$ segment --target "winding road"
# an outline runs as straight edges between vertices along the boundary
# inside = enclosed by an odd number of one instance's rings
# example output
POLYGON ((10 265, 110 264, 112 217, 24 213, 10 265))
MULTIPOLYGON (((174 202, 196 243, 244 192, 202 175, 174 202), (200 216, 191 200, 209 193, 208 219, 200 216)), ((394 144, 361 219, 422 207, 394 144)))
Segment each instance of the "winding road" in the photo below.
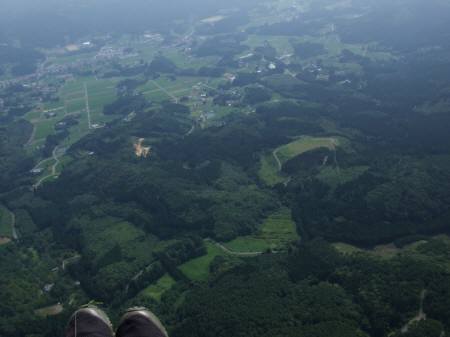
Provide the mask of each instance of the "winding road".
POLYGON ((278 156, 278 153, 279 149, 277 149, 273 151, 272 154, 276 161, 278 165, 278 171, 281 171, 282 169, 282 164, 278 156))
POLYGON ((45 180, 51 177, 57 176, 56 171, 57 167, 60 163, 59 157, 63 155, 66 151, 64 149, 60 149, 57 145, 52 152, 52 157, 45 160, 40 163, 41 164, 47 161, 52 159, 55 161, 51 168, 51 172, 50 174, 46 176, 41 178, 37 183, 33 185, 33 188, 36 189, 40 187, 45 180), (57 153, 60 151, 62 153, 57 153))

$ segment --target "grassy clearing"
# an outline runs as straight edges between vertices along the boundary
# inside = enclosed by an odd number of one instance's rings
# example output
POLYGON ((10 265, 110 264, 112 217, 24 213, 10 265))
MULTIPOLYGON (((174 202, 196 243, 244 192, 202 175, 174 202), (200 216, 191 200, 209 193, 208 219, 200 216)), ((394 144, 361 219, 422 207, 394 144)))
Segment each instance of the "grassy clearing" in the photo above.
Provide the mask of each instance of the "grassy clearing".
POLYGON ((385 259, 389 259, 397 256, 400 254, 417 254, 417 249, 423 244, 427 242, 426 240, 420 240, 405 246, 401 248, 397 247, 394 243, 385 244, 376 246, 371 249, 363 249, 353 245, 341 242, 335 243, 334 242, 333 247, 341 253, 347 255, 358 253, 365 253, 385 259))
POLYGON ((357 253, 362 253, 362 252, 377 256, 378 257, 387 259, 392 258, 396 256, 401 252, 407 251, 406 247, 402 249, 396 247, 393 243, 375 246, 373 249, 368 250, 359 248, 350 244, 339 242, 332 245, 341 253, 345 255, 349 255, 357 253))
POLYGON ((333 246, 337 251, 343 254, 348 255, 360 252, 361 252, 365 251, 355 246, 345 243, 340 242, 338 243, 334 243, 333 246))
POLYGON ((211 262, 213 261, 216 256, 219 256, 227 254, 223 250, 218 247, 213 243, 209 242, 205 242, 207 250, 207 254, 203 256, 193 259, 182 265, 178 268, 190 279, 196 281, 206 281, 209 276, 211 262))
POLYGON ((11 216, 7 209, 2 205, 0 205, 0 236, 7 237, 12 237, 11 218, 11 216))
POLYGON ((251 252, 263 252, 269 249, 274 250, 282 250, 291 242, 298 240, 298 236, 295 223, 292 218, 291 211, 287 208, 282 208, 271 215, 263 222, 259 231, 252 236, 240 237, 232 241, 225 244, 227 248, 235 252, 240 252, 244 253, 251 252))
POLYGON ((260 168, 258 174, 261 180, 263 180, 267 185, 271 186, 275 186, 276 184, 283 183, 286 179, 282 177, 279 173, 279 168, 277 162, 272 154, 269 154, 261 156, 260 161, 260 168))
POLYGON ((259 176, 268 185, 273 186, 286 180, 280 174, 280 167, 289 160, 303 153, 316 149, 324 147, 325 148, 334 149, 341 142, 336 138, 319 138, 306 136, 298 139, 293 142, 282 146, 276 149, 271 153, 262 155, 260 159, 260 165, 259 176))
POLYGON ((344 184, 348 182, 352 181, 356 179, 366 172, 371 167, 367 166, 357 166, 344 169, 340 169, 328 166, 320 170, 320 173, 316 177, 321 181, 333 188, 335 188, 341 184, 344 184))
POLYGON ((38 316, 43 317, 55 316, 63 312, 64 308, 61 304, 57 304, 51 306, 35 310, 35 314, 38 316))
POLYGON ((87 246, 97 259, 100 259, 115 247, 119 247, 122 255, 125 259, 136 260, 136 263, 140 263, 144 264, 149 262, 152 258, 152 252, 158 239, 148 235, 139 228, 128 222, 122 221, 118 219, 110 217, 88 221, 83 224, 83 235, 87 246))
POLYGON ((176 282, 170 275, 166 274, 164 276, 160 278, 157 282, 147 287, 147 288, 142 291, 142 295, 155 299, 156 301, 160 301, 163 294, 168 290, 170 290, 171 287, 176 284, 176 282))
POLYGON ((338 140, 335 138, 324 138, 306 137, 302 137, 297 140, 293 142, 280 147, 276 151, 277 155, 281 162, 283 164, 289 160, 303 153, 316 149, 321 148, 325 148, 334 149, 337 144, 338 146, 338 140))
POLYGON ((54 133, 54 127, 57 121, 53 120, 45 120, 36 124, 36 128, 35 139, 39 140, 40 139, 44 139, 49 135, 53 133, 54 133))

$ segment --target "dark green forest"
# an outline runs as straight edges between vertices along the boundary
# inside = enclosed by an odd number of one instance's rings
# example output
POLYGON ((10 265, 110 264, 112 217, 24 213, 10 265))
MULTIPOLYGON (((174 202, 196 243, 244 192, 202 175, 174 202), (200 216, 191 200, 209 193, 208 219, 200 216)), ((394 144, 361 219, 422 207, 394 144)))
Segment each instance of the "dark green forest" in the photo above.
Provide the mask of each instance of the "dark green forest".
POLYGON ((91 6, 62 6, 56 19, 48 1, 32 19, 7 2, 15 17, 2 22, 0 56, 0 337, 50 337, 62 335, 67 319, 76 308, 91 301, 99 302, 115 323, 128 306, 146 306, 156 312, 174 337, 276 336, 285 337, 442 337, 450 334, 450 49, 448 42, 450 7, 442 1, 354 1, 347 7, 325 0, 298 7, 275 0, 257 4, 253 1, 220 3, 204 1, 116 3, 105 10, 101 0, 91 6), (62 44, 107 33, 112 34, 93 49, 60 55, 62 44), (160 35, 160 46, 139 51, 143 32, 160 35), (107 47, 121 57, 100 58, 102 47, 125 40, 126 48, 107 47), (91 95, 90 109, 87 85, 92 86, 108 83, 99 96, 91 95), (54 67, 42 78, 35 71, 45 72, 47 62, 54 67), (66 67, 64 56, 77 61, 66 67), (81 106, 74 112, 68 112, 74 102, 81 106), (74 92, 65 92, 73 84, 74 92))

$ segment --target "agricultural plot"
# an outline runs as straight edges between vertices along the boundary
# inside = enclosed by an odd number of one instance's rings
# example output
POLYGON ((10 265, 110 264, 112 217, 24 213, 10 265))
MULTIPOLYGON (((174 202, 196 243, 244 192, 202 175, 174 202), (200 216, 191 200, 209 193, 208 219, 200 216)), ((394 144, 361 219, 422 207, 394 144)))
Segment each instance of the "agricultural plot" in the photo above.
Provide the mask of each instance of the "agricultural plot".
POLYGON ((160 301, 163 294, 168 290, 170 290, 171 287, 176 284, 176 282, 170 275, 166 274, 163 276, 153 284, 149 286, 140 293, 145 297, 149 297, 157 301, 160 301))
POLYGON ((240 237, 230 242, 224 244, 224 246, 234 252, 239 253, 264 252, 268 250, 278 251, 286 248, 291 243, 298 240, 299 236, 298 236, 295 223, 292 218, 291 211, 287 208, 282 208, 271 215, 262 223, 261 227, 257 233, 251 236, 240 237))
POLYGON ((316 177, 321 181, 328 185, 333 189, 337 187, 338 185, 347 183, 356 179, 366 172, 371 167, 367 166, 358 166, 342 169, 343 168, 333 167, 327 166, 320 170, 320 173, 316 177))
POLYGON ((164 54, 164 56, 171 60, 178 67, 184 69, 198 69, 207 66, 212 66, 216 64, 220 59, 220 58, 216 56, 202 57, 195 57, 188 55, 182 54, 179 50, 175 49, 174 50, 166 51, 164 54))
POLYGON ((146 233, 129 222, 121 221, 111 217, 95 220, 95 225, 88 222, 83 228, 83 236, 86 241, 86 245, 99 260, 115 247, 119 247, 121 251, 122 256, 130 260, 134 260, 138 266, 147 264, 151 261, 152 257, 151 251, 157 242, 156 238, 150 235, 146 235, 146 233))
MULTIPOLYGON (((219 79, 209 82, 206 78, 200 77, 180 77, 173 79, 163 76, 155 80, 151 80, 138 88, 138 91, 142 93, 144 97, 154 103, 160 103, 166 101, 176 101, 184 97, 190 97, 193 99, 189 102, 185 103, 195 110, 195 106, 202 106, 203 109, 207 109, 208 102, 204 103, 200 103, 200 94, 209 89, 215 89, 223 80, 219 79)), ((215 106, 215 108, 229 108, 227 107, 219 107, 215 106)))
POLYGON ((370 249, 364 249, 350 244, 339 242, 333 244, 333 247, 339 252, 344 255, 364 254, 368 254, 379 258, 386 259, 392 259, 400 254, 405 255, 412 255, 417 254, 417 249, 423 244, 428 241, 421 240, 413 243, 401 248, 396 247, 393 243, 388 244, 378 245, 370 249))
POLYGON ((215 244, 207 241, 205 243, 207 250, 207 254, 203 256, 193 259, 178 267, 189 279, 196 281, 205 281, 208 279, 210 271, 210 266, 215 257, 227 254, 215 244))
POLYGON ((116 85, 120 79, 110 79, 106 80, 102 79, 98 80, 92 77, 83 77, 67 83, 62 87, 59 93, 59 102, 45 103, 42 107, 42 111, 35 111, 31 112, 27 115, 27 119, 35 125, 35 132, 32 141, 33 145, 42 144, 47 136, 55 133, 55 126, 64 118, 68 116, 74 116, 78 118, 79 124, 70 129, 70 143, 73 143, 89 132, 89 125, 98 124, 100 125, 111 120, 112 117, 103 115, 103 107, 107 104, 112 103, 116 98, 116 85), (86 107, 89 103, 90 117, 90 124, 89 122, 86 107), (86 96, 85 85, 87 90, 86 96))
POLYGON ((285 180, 280 174, 283 164, 289 160, 303 153, 320 148, 328 148, 332 150, 339 145, 339 140, 336 138, 321 138, 305 136, 298 139, 293 142, 282 146, 274 150, 272 153, 261 156, 259 175, 262 180, 268 185, 272 186, 285 180))
POLYGON ((283 183, 286 179, 279 174, 278 163, 273 155, 265 155, 260 157, 260 163, 259 176, 268 186, 275 186, 276 184, 283 183))

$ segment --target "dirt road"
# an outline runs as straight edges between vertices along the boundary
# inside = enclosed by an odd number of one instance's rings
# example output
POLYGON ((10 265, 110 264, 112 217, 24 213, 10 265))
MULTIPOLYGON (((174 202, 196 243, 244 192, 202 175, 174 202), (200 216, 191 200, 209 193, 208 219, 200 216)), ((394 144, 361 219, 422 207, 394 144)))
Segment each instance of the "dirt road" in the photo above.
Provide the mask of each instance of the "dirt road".
POLYGON ((9 210, 7 211, 10 213, 11 221, 12 236, 14 240, 18 240, 19 238, 16 227, 16 218, 14 212, 13 212, 9 210))
POLYGON ((33 188, 36 189, 40 187, 45 180, 53 176, 57 175, 56 171, 57 167, 60 163, 59 157, 65 154, 65 150, 61 149, 57 146, 56 146, 53 151, 52 153, 52 157, 45 160, 40 163, 52 159, 55 161, 51 168, 51 173, 48 175, 40 179, 37 183, 33 185, 33 188), (57 152, 61 151, 61 153, 57 152))
POLYGON ((276 161, 278 165, 278 171, 281 171, 282 169, 282 164, 278 156, 278 153, 279 149, 277 149, 273 151, 272 154, 276 161))
POLYGON ((85 103, 86 107, 85 107, 87 114, 88 127, 89 131, 92 127, 91 122, 91 115, 89 101, 89 97, 88 92, 87 83, 84 83, 84 89, 85 99, 85 103))
POLYGON ((258 256, 264 254, 264 252, 238 252, 231 250, 222 244, 211 239, 206 239, 204 240, 214 244, 222 250, 228 254, 236 256, 247 257, 253 257, 258 256))
POLYGON ((403 334, 407 333, 412 325, 417 322, 428 319, 427 318, 427 316, 424 311, 424 301, 426 296, 427 290, 423 289, 420 295, 420 305, 418 314, 405 325, 401 330, 403 334))

